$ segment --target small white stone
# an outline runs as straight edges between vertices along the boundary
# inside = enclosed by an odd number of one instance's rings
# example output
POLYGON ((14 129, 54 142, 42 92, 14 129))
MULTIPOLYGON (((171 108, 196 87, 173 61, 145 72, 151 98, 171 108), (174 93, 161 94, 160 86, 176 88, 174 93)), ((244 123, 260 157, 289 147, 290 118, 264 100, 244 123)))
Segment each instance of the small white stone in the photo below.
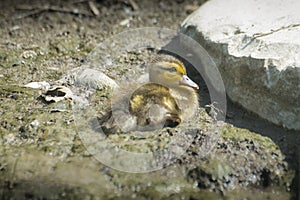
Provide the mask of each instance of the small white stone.
POLYGON ((38 120, 35 119, 35 120, 30 123, 30 128, 33 129, 37 129, 38 128, 40 124, 38 120))
POLYGON ((26 87, 27 87, 35 89, 39 89, 48 90, 50 88, 50 84, 47 82, 44 81, 40 82, 31 82, 23 86, 26 87))
POLYGON ((121 26, 125 26, 129 27, 130 23, 130 18, 128 18, 123 20, 119 23, 121 26))
POLYGON ((24 51, 21 56, 25 59, 32 58, 37 56, 37 53, 35 51, 31 50, 26 50, 28 51, 24 51))
POLYGON ((17 25, 14 26, 9 29, 11 31, 15 31, 20 29, 21 27, 17 25))

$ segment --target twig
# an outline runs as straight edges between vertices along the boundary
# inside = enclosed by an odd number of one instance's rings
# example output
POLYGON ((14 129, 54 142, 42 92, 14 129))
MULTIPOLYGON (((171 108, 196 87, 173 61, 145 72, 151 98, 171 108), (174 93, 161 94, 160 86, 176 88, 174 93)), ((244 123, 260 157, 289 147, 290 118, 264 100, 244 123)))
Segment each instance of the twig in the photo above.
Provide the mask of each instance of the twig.
POLYGON ((34 15, 39 14, 45 11, 43 10, 35 10, 37 11, 33 11, 29 13, 27 13, 23 15, 17 17, 14 19, 20 19, 29 17, 34 15))
POLYGON ((130 0, 128 1, 134 11, 138 10, 139 8, 139 7, 135 1, 134 0, 130 0))
POLYGON ((215 105, 219 104, 216 102, 212 102, 211 104, 207 105, 205 105, 206 108, 210 108, 209 115, 215 120, 219 119, 218 118, 218 115, 223 115, 224 117, 224 113, 223 110, 220 109, 215 106, 215 105))
POLYGON ((89 7, 95 16, 98 16, 100 13, 98 9, 94 3, 93 1, 88 1, 88 3, 89 7))
POLYGON ((85 3, 93 0, 78 0, 71 3, 72 4, 76 4, 85 3))
POLYGON ((9 182, 9 189, 13 189, 14 185, 14 182, 16 170, 19 159, 19 154, 15 161, 12 169, 11 176, 11 180, 9 182))
POLYGON ((72 14, 78 15, 79 14, 87 16, 93 16, 89 13, 83 12, 79 12, 79 10, 75 9, 72 10, 61 8, 54 6, 33 7, 29 6, 21 6, 16 8, 19 10, 28 10, 33 12, 27 13, 24 15, 19 16, 14 19, 20 19, 32 16, 33 15, 39 14, 43 12, 58 12, 72 14))

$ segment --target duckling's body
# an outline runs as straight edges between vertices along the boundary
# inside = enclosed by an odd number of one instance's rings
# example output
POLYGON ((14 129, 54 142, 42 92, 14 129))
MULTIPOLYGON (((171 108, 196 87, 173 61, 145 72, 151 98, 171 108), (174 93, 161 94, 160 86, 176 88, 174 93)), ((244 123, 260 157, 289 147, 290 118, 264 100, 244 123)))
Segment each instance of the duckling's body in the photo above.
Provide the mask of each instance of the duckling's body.
POLYGON ((181 87, 174 89, 170 88, 170 92, 172 96, 173 96, 177 103, 179 108, 181 109, 181 115, 182 121, 184 121, 192 118, 195 114, 199 105, 198 99, 198 95, 195 90, 196 89, 190 88, 182 88, 181 87))
POLYGON ((140 126, 160 126, 158 125, 165 126, 170 126, 172 127, 178 125, 181 121, 181 110, 178 105, 175 99, 171 94, 169 88, 163 86, 155 83, 149 83, 151 84, 146 84, 139 88, 133 93, 131 98, 129 102, 129 106, 131 114, 137 117, 137 124, 140 126))
POLYGON ((184 65, 178 60, 170 56, 162 55, 164 56, 158 56, 150 63, 149 70, 149 79, 150 83, 145 84, 134 90, 134 92, 126 96, 121 97, 122 101, 117 101, 113 104, 125 104, 113 106, 108 115, 101 120, 104 128, 110 132, 125 132, 133 130, 150 130, 165 127, 172 127, 176 126, 180 123, 193 117, 199 105, 198 100, 198 96, 196 92, 199 86, 187 77, 184 65))

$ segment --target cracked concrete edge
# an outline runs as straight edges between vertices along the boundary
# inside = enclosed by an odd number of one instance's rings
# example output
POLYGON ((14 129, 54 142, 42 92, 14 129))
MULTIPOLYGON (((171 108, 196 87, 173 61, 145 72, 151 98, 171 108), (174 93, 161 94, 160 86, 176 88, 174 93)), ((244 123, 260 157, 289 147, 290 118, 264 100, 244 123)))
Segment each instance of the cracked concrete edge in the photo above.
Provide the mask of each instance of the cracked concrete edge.
POLYGON ((207 3, 202 7, 187 18, 181 25, 181 32, 188 35, 198 41, 209 53, 213 58, 223 76, 228 95, 233 101, 237 102, 249 110, 272 122, 286 127, 290 129, 300 130, 300 109, 298 109, 300 96, 300 46, 297 42, 291 43, 282 41, 270 43, 270 37, 276 35, 273 39, 275 42, 279 34, 291 34, 292 36, 300 32, 300 28, 298 23, 289 23, 289 25, 279 26, 282 28, 275 28, 270 31, 256 31, 251 34, 245 32, 245 26, 239 27, 238 24, 231 24, 227 21, 223 24, 217 19, 213 19, 215 16, 211 14, 215 8, 206 5, 212 2, 223 3, 216 0, 207 3), (260 98, 256 97, 260 91, 260 98))

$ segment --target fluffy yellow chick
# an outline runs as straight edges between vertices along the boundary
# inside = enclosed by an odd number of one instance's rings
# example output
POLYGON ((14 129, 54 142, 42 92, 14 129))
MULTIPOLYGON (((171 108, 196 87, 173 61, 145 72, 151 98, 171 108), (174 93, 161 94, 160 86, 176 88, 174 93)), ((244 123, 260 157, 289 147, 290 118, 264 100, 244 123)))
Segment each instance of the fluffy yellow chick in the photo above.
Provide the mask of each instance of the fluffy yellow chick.
POLYGON ((182 62, 172 56, 162 55, 157 55, 149 65, 149 83, 142 85, 129 95, 122 97, 122 101, 118 100, 116 101, 106 116, 103 117, 100 121, 105 132, 112 133, 126 132, 134 130, 152 130, 164 127, 175 127, 180 123, 193 117, 199 105, 197 91, 198 85, 189 78, 186 73, 186 70, 182 62))

